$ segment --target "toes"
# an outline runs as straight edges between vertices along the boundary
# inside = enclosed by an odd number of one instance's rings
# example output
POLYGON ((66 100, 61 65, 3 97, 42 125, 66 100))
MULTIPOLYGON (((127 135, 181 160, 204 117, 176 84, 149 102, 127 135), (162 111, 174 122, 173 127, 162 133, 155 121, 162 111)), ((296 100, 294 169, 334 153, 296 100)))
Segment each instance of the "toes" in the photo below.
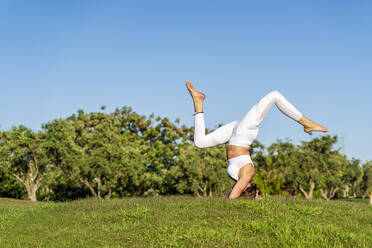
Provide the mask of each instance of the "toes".
POLYGON ((193 87, 192 83, 191 83, 187 81, 185 83, 187 88, 190 89, 194 88, 193 87))

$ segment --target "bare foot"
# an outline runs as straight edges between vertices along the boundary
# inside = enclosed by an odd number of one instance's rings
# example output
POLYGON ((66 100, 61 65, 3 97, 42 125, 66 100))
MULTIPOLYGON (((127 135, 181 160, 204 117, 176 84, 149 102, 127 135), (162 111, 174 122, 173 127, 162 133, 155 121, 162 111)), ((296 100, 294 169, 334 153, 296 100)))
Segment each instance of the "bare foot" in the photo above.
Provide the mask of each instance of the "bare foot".
POLYGON ((314 122, 310 120, 308 120, 306 124, 304 126, 304 131, 307 133, 315 131, 326 132, 328 132, 328 129, 321 125, 314 122))
POLYGON ((196 90, 190 82, 186 81, 185 83, 188 90, 194 101, 200 100, 198 101, 204 101, 205 97, 205 94, 202 93, 196 90))
POLYGON ((328 129, 321 125, 309 119, 304 116, 302 116, 300 120, 298 122, 304 126, 304 131, 307 133, 315 131, 326 132, 328 132, 328 129))
POLYGON ((315 131, 326 132, 328 132, 328 129, 323 126, 319 125, 320 124, 315 123, 315 125, 309 126, 304 126, 304 131, 307 133, 315 131))

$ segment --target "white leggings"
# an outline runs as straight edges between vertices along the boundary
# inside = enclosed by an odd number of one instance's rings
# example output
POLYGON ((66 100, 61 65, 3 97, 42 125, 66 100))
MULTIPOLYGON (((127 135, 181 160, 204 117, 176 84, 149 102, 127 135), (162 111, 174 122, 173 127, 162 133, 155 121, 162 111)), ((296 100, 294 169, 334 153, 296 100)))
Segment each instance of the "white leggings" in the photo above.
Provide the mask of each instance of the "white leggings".
MULTIPOLYGON (((205 127, 204 114, 202 113, 195 114, 194 133, 194 142, 197 147, 202 148, 210 147, 226 143, 227 141, 229 145, 235 145, 249 147, 258 134, 258 127, 271 108, 273 104, 276 104, 280 111, 289 117, 297 121, 302 118, 302 114, 277 91, 272 91, 255 104, 242 119, 238 121, 234 121, 220 127, 208 135, 205 135, 205 127)), ((238 173, 240 168, 249 162, 254 166, 252 161, 249 155, 242 155, 228 160, 228 167, 227 172, 229 176, 238 181, 238 173)))
POLYGON ((205 133, 205 128, 204 113, 195 114, 194 125, 194 143, 197 147, 202 148, 210 147, 226 143, 227 141, 229 145, 247 146, 247 147, 251 144, 258 134, 258 127, 274 103, 278 107, 280 111, 289 117, 297 121, 303 117, 301 113, 277 91, 272 91, 256 103, 241 120, 231 122, 218 128, 207 135, 205 133))

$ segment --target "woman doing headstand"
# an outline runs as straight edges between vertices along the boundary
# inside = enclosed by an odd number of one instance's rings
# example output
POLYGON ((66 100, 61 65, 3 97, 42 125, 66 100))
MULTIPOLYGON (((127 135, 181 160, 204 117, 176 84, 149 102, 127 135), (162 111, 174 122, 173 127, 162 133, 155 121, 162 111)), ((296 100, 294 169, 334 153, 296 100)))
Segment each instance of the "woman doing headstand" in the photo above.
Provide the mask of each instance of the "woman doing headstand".
POLYGON ((234 121, 220 127, 207 135, 205 133, 205 126, 203 108, 203 103, 206 95, 198 91, 193 87, 191 83, 186 81, 185 84, 191 95, 193 100, 195 113, 194 116, 194 142, 197 147, 202 148, 210 147, 222 144, 228 142, 227 152, 228 164, 227 172, 230 177, 237 181, 228 195, 230 199, 238 198, 250 186, 250 182, 255 172, 254 165, 250 157, 249 148, 258 133, 258 127, 274 103, 282 113, 293 119, 302 125, 305 132, 319 131, 324 132, 328 131, 326 128, 310 120, 304 116, 289 102, 277 91, 272 91, 257 102, 240 121, 234 121))

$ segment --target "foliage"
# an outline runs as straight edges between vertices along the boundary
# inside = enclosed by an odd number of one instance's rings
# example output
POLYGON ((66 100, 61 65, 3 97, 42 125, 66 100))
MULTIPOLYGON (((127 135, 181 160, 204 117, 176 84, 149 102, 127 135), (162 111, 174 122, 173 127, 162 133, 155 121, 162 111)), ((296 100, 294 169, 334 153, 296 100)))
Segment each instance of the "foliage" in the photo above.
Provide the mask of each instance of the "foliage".
POLYGON ((362 195, 364 199, 369 194, 372 192, 372 161, 367 161, 363 166, 363 176, 362 181, 360 187, 361 185, 362 195))
POLYGON ((14 176, 13 176, 8 172, 4 166, 0 166, 0 197, 5 197, 21 199, 27 198, 27 193, 25 187, 20 182, 16 180, 14 176))
POLYGON ((194 144, 186 143, 181 149, 178 166, 172 168, 173 175, 178 182, 176 188, 179 193, 193 194, 199 196, 211 196, 214 194, 220 195, 225 194, 230 190, 233 183, 233 180, 228 177, 226 173, 227 167, 225 147, 221 146, 213 147, 200 150, 193 145, 194 144))
MULTIPOLYGON (((88 197, 99 199, 108 199, 112 197, 137 196, 153 196, 175 194, 189 194, 201 197, 224 195, 231 189, 233 182, 226 174, 227 167, 225 145, 203 149, 196 148, 193 144, 193 128, 179 125, 179 119, 173 122, 166 118, 140 115, 125 105, 108 114, 103 106, 100 112, 85 113, 81 110, 71 116, 54 120, 43 125, 41 130, 36 132, 24 126, 14 127, 7 131, 0 131, 0 195, 17 198, 24 198, 45 200, 62 201, 88 197)), ((337 140, 336 136, 325 135, 297 145, 288 140, 284 141, 279 140, 266 148, 256 140, 250 147, 251 155, 254 162, 256 173, 253 180, 260 188, 264 195, 278 195, 304 196, 308 199, 320 196, 327 200, 335 198, 365 197, 371 190, 371 161, 364 164, 362 170, 359 159, 349 160, 333 147, 337 140)))
POLYGON ((360 164, 360 160, 355 159, 349 160, 347 160, 344 156, 344 166, 345 166, 342 170, 343 174, 341 179, 342 183, 342 197, 345 198, 354 198, 361 195, 361 190, 360 186, 362 182, 363 178, 363 170, 360 164))
POLYGON ((13 176, 26 187, 28 197, 32 201, 36 201, 36 194, 43 180, 47 178, 48 171, 52 169, 51 159, 48 155, 47 145, 48 141, 45 137, 43 132, 34 132, 30 129, 23 126, 14 127, 9 131, 0 132, 0 145, 1 163, 7 170, 13 176))

